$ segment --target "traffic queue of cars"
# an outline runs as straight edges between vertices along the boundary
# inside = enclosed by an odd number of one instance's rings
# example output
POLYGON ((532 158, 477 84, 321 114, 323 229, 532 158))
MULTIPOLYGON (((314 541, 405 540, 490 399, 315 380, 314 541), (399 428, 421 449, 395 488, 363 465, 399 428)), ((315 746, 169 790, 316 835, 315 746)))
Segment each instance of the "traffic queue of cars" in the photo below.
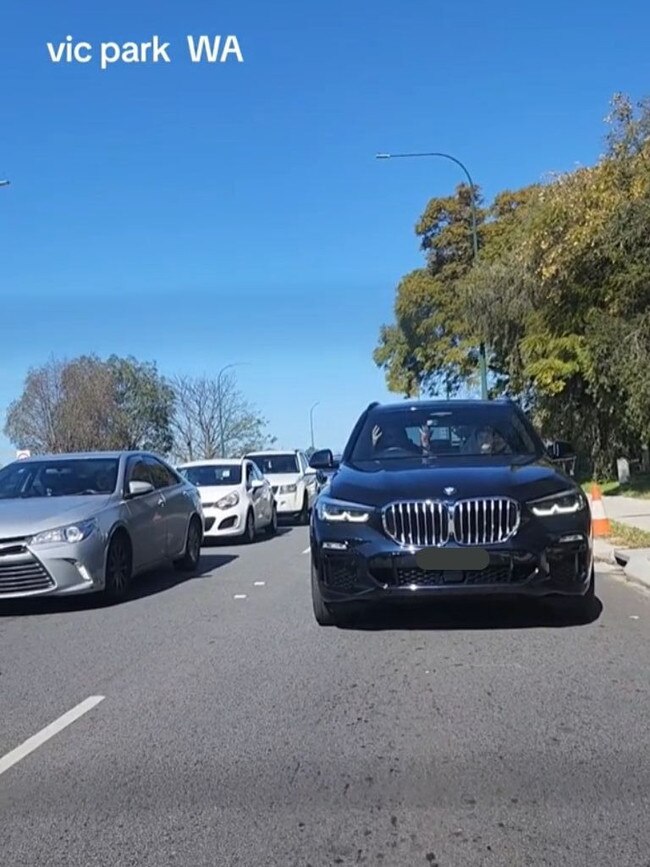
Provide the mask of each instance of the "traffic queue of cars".
POLYGON ((339 460, 328 450, 313 453, 310 463, 301 451, 255 451, 240 459, 194 461, 175 467, 147 452, 97 453, 21 459, 0 470, 0 598, 100 592, 108 601, 122 600, 137 575, 166 562, 188 572, 198 569, 203 541, 221 538, 253 542, 258 534, 275 535, 279 516, 310 525, 311 587, 315 621, 324 626, 339 623, 352 612, 379 604, 437 598, 485 596, 551 598, 582 617, 595 600, 592 526, 588 500, 565 466, 570 449, 566 443, 544 444, 523 412, 510 401, 421 401, 384 406, 372 404, 360 417, 339 460))
POLYGON ((112 603, 126 597, 131 581, 144 572, 170 562, 179 570, 197 571, 202 545, 206 540, 235 538, 251 544, 259 534, 275 535, 280 514, 306 525, 320 487, 317 475, 301 451, 270 451, 254 453, 238 460, 211 460, 190 462, 174 467, 158 456, 147 452, 106 452, 31 457, 15 461, 0 470, 0 599, 96 593, 112 603))

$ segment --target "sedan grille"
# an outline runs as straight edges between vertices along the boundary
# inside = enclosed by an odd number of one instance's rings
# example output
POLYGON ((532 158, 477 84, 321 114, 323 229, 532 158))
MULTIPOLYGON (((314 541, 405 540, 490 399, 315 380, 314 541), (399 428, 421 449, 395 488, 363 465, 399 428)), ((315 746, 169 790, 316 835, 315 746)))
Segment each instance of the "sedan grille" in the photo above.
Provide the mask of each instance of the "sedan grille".
POLYGON ((47 590, 55 586, 54 582, 45 568, 30 552, 22 540, 3 540, 0 544, 0 596, 21 593, 27 593, 47 590))
POLYGON ((433 546, 438 547, 444 545, 449 541, 451 525, 447 508, 442 502, 425 501, 423 502, 400 502, 392 504, 385 509, 383 515, 384 530, 388 536, 402 546, 428 547, 433 546))
POLYGON ((487 498, 461 501, 454 504, 453 519, 453 534, 457 543, 463 545, 481 545, 503 543, 512 537, 517 531, 520 521, 520 507, 516 501, 504 498, 487 498))
POLYGON ((441 547, 452 541, 459 545, 472 546, 503 543, 509 540, 518 530, 521 516, 519 503, 507 498, 482 498, 449 503, 437 501, 407 501, 392 503, 383 510, 383 525, 385 533, 401 547, 441 547))

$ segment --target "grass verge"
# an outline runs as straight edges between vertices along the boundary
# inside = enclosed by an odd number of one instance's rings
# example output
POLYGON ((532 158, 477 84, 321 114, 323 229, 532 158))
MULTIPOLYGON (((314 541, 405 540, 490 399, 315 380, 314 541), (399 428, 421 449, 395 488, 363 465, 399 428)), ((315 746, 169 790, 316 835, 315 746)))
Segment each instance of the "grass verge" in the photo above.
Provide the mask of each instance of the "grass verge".
MULTIPOLYGON (((650 498, 650 474, 640 474, 633 477, 627 485, 621 485, 617 480, 602 481, 598 481, 599 486, 603 495, 618 496, 624 496, 640 498, 650 498)), ((593 481, 582 483, 583 490, 590 494, 593 481)))
POLYGON ((615 521, 611 521, 611 532, 610 536, 606 537, 606 541, 613 546, 619 548, 650 548, 650 532, 634 527, 629 526, 615 521))

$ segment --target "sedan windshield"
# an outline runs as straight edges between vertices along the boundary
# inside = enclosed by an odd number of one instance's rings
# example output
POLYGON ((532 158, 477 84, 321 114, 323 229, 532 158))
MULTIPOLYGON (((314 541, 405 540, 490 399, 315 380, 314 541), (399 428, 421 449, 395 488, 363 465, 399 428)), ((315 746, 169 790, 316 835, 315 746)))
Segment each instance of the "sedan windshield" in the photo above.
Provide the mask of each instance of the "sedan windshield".
POLYGON ((117 484, 119 460, 115 458, 82 458, 78 459, 58 459, 12 463, 0 470, 0 499, 18 499, 44 497, 58 497, 102 494, 106 495, 114 492, 117 484))
POLYGON ((458 457, 486 458, 496 456, 529 456, 537 454, 542 446, 536 442, 535 434, 509 406, 464 405, 442 409, 424 405, 421 407, 378 409, 370 413, 355 443, 352 458, 356 461, 417 458, 458 457))
POLYGON ((291 453, 286 454, 268 455, 255 455, 249 456, 249 459, 255 463, 260 471, 265 475, 274 474, 295 474, 300 472, 296 455, 291 453))
POLYGON ((211 465, 207 464, 188 467, 183 467, 179 468, 179 472, 192 484, 197 487, 224 486, 231 486, 241 484, 242 472, 241 465, 237 464, 227 465, 211 465))

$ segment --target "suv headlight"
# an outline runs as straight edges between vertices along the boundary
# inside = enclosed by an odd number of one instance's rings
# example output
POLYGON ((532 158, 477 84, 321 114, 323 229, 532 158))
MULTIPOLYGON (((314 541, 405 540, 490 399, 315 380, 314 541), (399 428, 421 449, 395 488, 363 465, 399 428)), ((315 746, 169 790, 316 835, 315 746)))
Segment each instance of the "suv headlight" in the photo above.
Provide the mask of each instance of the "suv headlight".
POLYGON ((373 510, 369 507, 344 501, 340 501, 321 494, 317 502, 317 511, 318 517, 321 521, 334 523, 335 522, 366 523, 369 519, 373 510))
POLYGON ((220 509, 224 509, 231 508, 235 506, 239 503, 239 496, 237 492, 232 492, 221 499, 216 503, 216 507, 220 509))
POLYGON ((551 517, 557 515, 567 515, 574 514, 584 509, 587 504, 586 498, 581 491, 565 491, 537 500, 530 502, 529 506, 534 515, 538 517, 551 517))
POLYGON ((293 494, 297 492, 297 484, 290 484, 286 485, 281 485, 279 488, 279 494, 293 494))
POLYGON ((84 521, 39 533, 33 536, 29 542, 33 545, 40 545, 62 543, 77 543, 82 541, 89 537, 97 528, 97 522, 93 519, 84 521))

